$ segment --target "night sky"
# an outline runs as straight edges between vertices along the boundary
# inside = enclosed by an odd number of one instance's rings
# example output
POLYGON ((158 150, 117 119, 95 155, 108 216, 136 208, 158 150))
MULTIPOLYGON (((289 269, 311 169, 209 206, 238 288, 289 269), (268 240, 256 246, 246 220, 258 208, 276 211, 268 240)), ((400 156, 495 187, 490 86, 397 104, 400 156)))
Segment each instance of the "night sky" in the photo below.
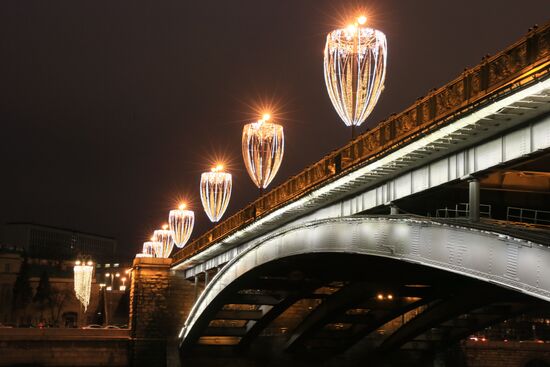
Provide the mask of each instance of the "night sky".
POLYGON ((119 240, 120 256, 131 258, 155 229, 166 222, 169 209, 175 207, 180 197, 187 199, 197 216, 193 238, 212 226, 202 210, 198 190, 200 174, 218 160, 224 160, 233 174, 233 194, 226 217, 240 209, 258 195, 242 164, 241 137, 243 124, 258 118, 263 107, 272 106, 276 121, 285 126, 286 150, 282 166, 271 188, 348 141, 350 132, 339 119, 325 91, 321 57, 327 32, 345 25, 362 8, 370 25, 385 32, 388 40, 388 67, 385 89, 374 111, 360 131, 373 126, 394 112, 399 112, 432 89, 443 85, 480 61, 482 56, 498 52, 524 35, 531 26, 550 20, 549 0, 464 0, 458 1, 424 0, 343 1, 329 0, 108 1, 4 0, 0 2, 0 97, 1 145, 0 222, 27 221, 112 236, 119 240))

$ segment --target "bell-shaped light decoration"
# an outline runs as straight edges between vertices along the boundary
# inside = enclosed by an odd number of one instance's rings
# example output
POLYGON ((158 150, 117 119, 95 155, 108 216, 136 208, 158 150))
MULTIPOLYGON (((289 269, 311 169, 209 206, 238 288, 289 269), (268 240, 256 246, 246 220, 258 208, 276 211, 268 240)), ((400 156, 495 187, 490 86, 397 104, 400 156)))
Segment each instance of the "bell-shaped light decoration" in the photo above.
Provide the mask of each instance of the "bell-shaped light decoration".
POLYGON ((76 261, 74 268, 74 288, 76 297, 80 302, 83 305, 85 312, 90 302, 91 288, 92 279, 93 275, 93 263, 90 261, 86 262, 82 261, 76 261))
POLYGON ((334 30, 328 34, 324 54, 324 70, 325 80, 329 96, 338 114, 347 126, 358 126, 362 124, 372 111, 378 100, 383 89, 386 71, 387 49, 386 36, 380 31, 364 26, 367 17, 362 16, 357 19, 357 23, 351 25, 346 28, 334 30))
POLYGON ((163 257, 162 254, 163 248, 163 244, 162 242, 154 241, 154 238, 152 238, 151 241, 144 242, 143 247, 143 252, 141 252, 145 255, 149 255, 146 257, 163 257))
POLYGON ((153 238, 153 242, 159 242, 158 249, 154 251, 156 257, 164 258, 168 258, 173 248, 173 235, 172 231, 168 229, 168 225, 164 225, 162 229, 154 231, 153 238))
POLYGON ((169 216, 169 225, 172 232, 175 245, 179 248, 183 248, 189 239, 193 230, 194 224, 194 212, 190 210, 185 210, 186 206, 185 204, 181 204, 178 209, 170 211, 169 216))
POLYGON ((268 186, 275 176, 281 164, 284 152, 284 138, 283 127, 277 124, 268 122, 270 118, 270 114, 264 114, 263 118, 257 122, 244 125, 242 139, 242 151, 243 157, 247 171, 253 181, 258 188, 264 189, 268 186))
POLYGON ((202 173, 200 185, 200 196, 203 207, 207 215, 212 222, 218 222, 226 210, 230 199, 232 187, 232 175, 223 171, 223 165, 218 165, 209 172, 202 173))
POLYGON ((153 243, 155 242, 151 241, 146 241, 148 242, 144 242, 143 247, 142 254, 145 255, 149 255, 149 257, 154 257, 153 243))

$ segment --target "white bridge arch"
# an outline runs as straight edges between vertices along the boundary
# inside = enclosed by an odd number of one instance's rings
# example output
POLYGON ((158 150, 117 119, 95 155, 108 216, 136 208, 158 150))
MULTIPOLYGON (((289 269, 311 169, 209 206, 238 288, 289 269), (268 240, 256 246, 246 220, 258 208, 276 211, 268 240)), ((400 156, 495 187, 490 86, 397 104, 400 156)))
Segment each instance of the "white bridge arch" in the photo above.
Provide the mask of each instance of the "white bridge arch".
POLYGON ((550 302, 550 248, 545 244, 507 234, 505 230, 496 224, 485 229, 478 227, 471 227, 467 221, 444 222, 408 216, 372 217, 351 217, 314 221, 279 231, 252 241, 249 246, 224 266, 207 286, 193 307, 180 334, 183 342, 206 308, 225 288, 247 272, 272 261, 296 255, 318 253, 346 253, 384 257, 444 270, 502 286, 550 302))

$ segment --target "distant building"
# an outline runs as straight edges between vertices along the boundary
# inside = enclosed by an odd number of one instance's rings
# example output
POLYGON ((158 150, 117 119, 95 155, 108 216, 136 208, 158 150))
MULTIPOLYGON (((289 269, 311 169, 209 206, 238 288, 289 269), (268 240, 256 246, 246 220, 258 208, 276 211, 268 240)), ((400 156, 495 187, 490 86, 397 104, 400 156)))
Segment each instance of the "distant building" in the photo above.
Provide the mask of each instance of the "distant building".
POLYGON ((86 313, 84 313, 74 293, 74 260, 58 260, 35 258, 28 257, 29 271, 29 281, 34 299, 41 276, 44 272, 48 275, 51 288, 51 301, 47 303, 47 307, 40 307, 34 300, 26 307, 15 314, 13 308, 13 294, 16 279, 19 273, 24 257, 23 248, 0 244, 0 324, 36 326, 42 323, 46 325, 57 327, 73 327, 91 324, 111 324, 124 325, 128 323, 128 303, 130 277, 129 264, 118 263, 100 264, 96 263, 91 286, 91 293, 90 304, 86 313))
POLYGON ((51 259, 62 260, 74 260, 80 255, 89 255, 94 262, 103 262, 110 261, 114 256, 117 244, 116 240, 112 238, 73 230, 29 223, 9 223, 4 226, 3 243, 9 245, 21 248, 25 250, 29 258, 51 259))

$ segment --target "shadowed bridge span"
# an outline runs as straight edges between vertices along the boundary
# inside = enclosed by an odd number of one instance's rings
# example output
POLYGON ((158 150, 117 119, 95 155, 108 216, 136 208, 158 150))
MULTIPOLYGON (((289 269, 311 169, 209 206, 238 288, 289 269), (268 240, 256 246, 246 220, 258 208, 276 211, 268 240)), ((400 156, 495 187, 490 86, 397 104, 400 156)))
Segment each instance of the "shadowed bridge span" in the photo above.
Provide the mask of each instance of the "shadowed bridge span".
POLYGON ((544 307, 550 299, 549 216, 550 171, 550 25, 534 29, 514 45, 465 72, 445 86, 418 100, 413 106, 387 120, 264 195, 175 254, 172 267, 182 279, 193 280, 197 297, 202 283, 206 288, 196 301, 180 334, 182 358, 247 350, 254 355, 307 355, 307 361, 329 362, 332 355, 369 355, 373 360, 416 352, 418 358, 434 358, 435 353, 479 330, 510 317, 544 307), (451 220, 434 218, 435 213, 449 214, 454 206, 454 214, 465 213, 467 218, 451 220), (530 226, 525 224, 524 213, 532 213, 530 226))
POLYGON ((312 345, 325 353, 330 350, 345 351, 364 341, 368 334, 390 321, 411 312, 427 311, 386 338, 370 341, 370 354, 388 353, 413 344, 435 328, 457 327, 452 333, 442 333, 421 351, 426 353, 443 344, 452 343, 493 322, 539 306, 530 296, 550 301, 550 268, 544 265, 550 263, 550 253, 548 232, 531 233, 493 222, 471 225, 466 221, 436 221, 410 216, 392 217, 353 217, 316 221, 274 233, 257 240, 227 264, 212 280, 197 301, 181 334, 183 352, 206 346, 227 347, 237 350, 248 347, 276 318, 304 300, 319 300, 301 311, 303 317, 281 350, 311 352, 312 345), (476 315, 480 318, 465 323, 461 328, 457 326, 464 314, 476 315), (381 305, 377 302, 380 292, 391 295, 391 301, 381 305), (349 332, 345 335, 333 325, 345 325, 349 332), (332 341, 319 345, 318 340, 327 338, 332 341), (475 293, 470 290, 474 286, 479 289, 475 293))

